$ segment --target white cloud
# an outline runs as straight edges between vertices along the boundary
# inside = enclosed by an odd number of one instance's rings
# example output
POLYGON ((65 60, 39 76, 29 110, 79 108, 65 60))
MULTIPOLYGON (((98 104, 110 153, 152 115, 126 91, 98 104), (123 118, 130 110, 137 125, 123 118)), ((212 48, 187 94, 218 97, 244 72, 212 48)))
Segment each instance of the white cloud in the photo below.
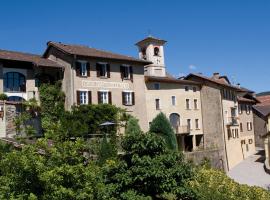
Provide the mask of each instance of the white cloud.
POLYGON ((189 69, 192 70, 196 70, 198 68, 194 65, 189 65, 189 69))

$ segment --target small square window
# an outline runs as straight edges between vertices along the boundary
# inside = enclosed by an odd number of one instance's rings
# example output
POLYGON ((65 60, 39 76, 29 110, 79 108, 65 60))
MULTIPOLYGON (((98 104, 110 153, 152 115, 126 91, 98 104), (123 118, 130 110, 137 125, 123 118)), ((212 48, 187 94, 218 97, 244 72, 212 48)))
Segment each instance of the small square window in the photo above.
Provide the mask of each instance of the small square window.
POLYGON ((193 92, 196 92, 197 90, 197 88, 195 87, 193 87, 193 92))
POLYGON ((160 83, 155 83, 154 85, 154 89, 157 90, 161 89, 160 88, 160 83))
POLYGON ((189 91, 189 87, 187 86, 185 86, 185 91, 189 91))

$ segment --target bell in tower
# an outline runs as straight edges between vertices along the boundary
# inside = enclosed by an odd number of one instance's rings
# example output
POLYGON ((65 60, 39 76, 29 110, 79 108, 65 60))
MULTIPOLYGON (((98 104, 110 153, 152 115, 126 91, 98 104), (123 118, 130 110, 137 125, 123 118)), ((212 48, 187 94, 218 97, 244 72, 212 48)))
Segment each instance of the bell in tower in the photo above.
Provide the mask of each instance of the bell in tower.
POLYGON ((139 52, 139 58, 142 59, 152 62, 152 64, 148 65, 145 66, 145 75, 150 76, 166 77, 166 72, 164 58, 164 49, 163 47, 166 42, 167 41, 159 39, 151 36, 149 36, 135 44, 138 46, 139 52))

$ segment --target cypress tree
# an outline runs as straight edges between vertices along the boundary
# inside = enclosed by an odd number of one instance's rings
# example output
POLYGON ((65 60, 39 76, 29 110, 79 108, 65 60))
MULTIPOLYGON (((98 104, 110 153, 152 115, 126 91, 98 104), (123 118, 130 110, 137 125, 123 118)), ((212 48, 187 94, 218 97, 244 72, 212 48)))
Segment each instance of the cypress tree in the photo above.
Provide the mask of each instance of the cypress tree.
POLYGON ((167 148, 173 150, 177 150, 177 142, 175 134, 173 129, 168 119, 165 115, 165 114, 161 112, 154 118, 151 124, 150 129, 149 131, 156 134, 161 136, 165 141, 167 145, 167 148))

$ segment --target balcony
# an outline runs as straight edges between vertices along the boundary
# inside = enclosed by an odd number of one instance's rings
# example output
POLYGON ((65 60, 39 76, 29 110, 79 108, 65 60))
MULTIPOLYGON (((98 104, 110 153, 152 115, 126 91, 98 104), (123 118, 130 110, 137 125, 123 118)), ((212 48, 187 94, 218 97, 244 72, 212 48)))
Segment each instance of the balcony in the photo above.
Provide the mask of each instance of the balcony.
POLYGON ((190 133, 190 127, 186 125, 187 126, 177 126, 175 129, 176 135, 186 135, 190 133))
POLYGON ((238 117, 234 116, 232 117, 228 117, 227 121, 227 125, 230 126, 238 126, 239 125, 238 122, 238 117))

